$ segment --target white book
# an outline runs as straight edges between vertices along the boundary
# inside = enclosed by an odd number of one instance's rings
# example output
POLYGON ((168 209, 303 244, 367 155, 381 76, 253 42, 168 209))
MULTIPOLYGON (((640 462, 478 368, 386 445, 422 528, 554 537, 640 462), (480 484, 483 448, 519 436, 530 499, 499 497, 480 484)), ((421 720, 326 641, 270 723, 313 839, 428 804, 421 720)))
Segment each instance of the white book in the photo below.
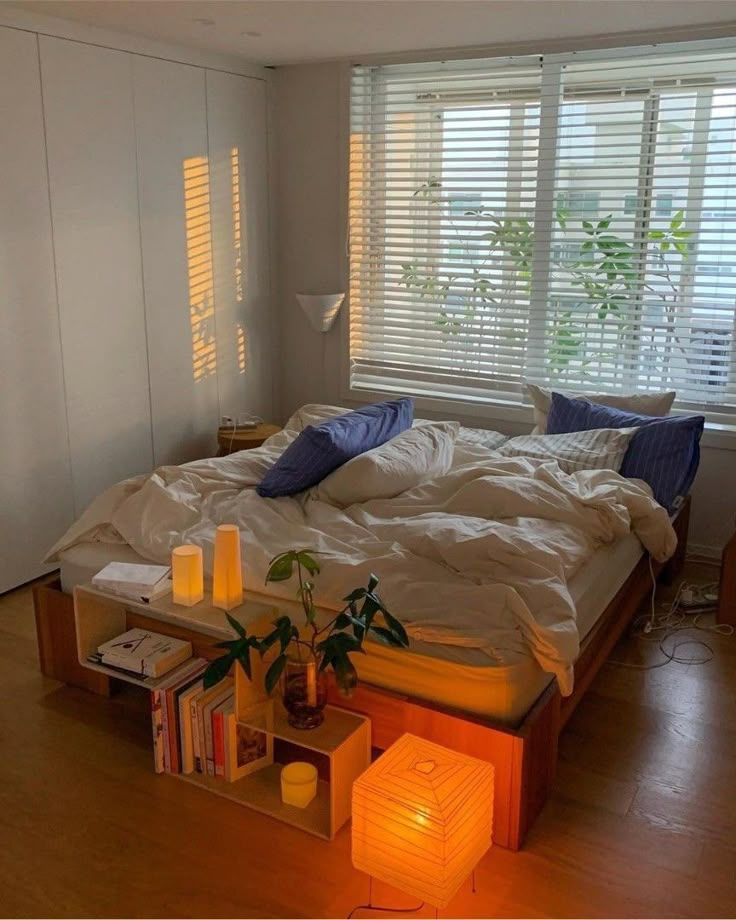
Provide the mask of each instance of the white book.
POLYGON ((147 604, 171 592, 172 590, 172 579, 166 578, 158 584, 155 588, 144 591, 134 587, 130 587, 126 585, 96 584, 95 587, 109 594, 142 602, 147 604))
POLYGON ((170 566, 110 562, 92 578, 92 584, 102 589, 121 589, 130 590, 136 593, 144 593, 153 591, 161 581, 169 577, 171 571, 170 566))
POLYGON ((121 668, 133 673, 150 677, 160 677, 192 656, 192 647, 190 642, 177 639, 147 630, 134 628, 99 646, 98 650, 102 663, 112 667, 121 668))

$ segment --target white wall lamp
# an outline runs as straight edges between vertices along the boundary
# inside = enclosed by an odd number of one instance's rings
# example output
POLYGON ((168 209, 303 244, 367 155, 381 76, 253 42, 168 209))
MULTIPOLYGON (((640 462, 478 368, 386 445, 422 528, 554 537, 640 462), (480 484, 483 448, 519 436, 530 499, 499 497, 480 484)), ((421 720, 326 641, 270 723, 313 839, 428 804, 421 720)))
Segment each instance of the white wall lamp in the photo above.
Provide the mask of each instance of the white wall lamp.
POLYGON ((341 293, 312 295, 297 292, 296 297, 312 326, 317 332, 326 333, 333 325, 345 297, 345 292, 341 293))

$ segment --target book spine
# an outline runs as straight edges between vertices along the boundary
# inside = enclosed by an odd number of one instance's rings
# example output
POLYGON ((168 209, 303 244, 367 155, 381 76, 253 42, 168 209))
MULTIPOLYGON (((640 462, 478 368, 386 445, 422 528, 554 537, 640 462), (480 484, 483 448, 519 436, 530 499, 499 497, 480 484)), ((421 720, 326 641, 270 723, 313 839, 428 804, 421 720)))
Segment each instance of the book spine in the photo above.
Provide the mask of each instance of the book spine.
POLYGON ((206 760, 206 770, 208 775, 215 776, 214 759, 213 726, 214 722, 214 705, 212 705, 205 715, 205 738, 206 760))
POLYGON ((224 712, 220 710, 213 713, 213 738, 214 760, 214 774, 216 778, 223 779, 225 770, 225 743, 224 732, 225 716, 224 712))
POLYGON ((179 707, 181 751, 182 752, 181 763, 181 767, 182 773, 187 774, 193 772, 194 765, 193 761, 191 731, 191 717, 189 699, 180 700, 179 707))
POLYGON ((163 729, 161 715, 161 707, 159 691, 151 690, 150 695, 153 745, 154 767, 156 773, 164 773, 163 743, 162 734, 163 729))
POLYGON ((200 767, 199 772, 207 774, 206 750, 205 719, 204 707, 201 700, 197 708, 197 718, 198 722, 197 726, 198 736, 199 758, 200 767))
POLYGON ((175 696, 172 690, 168 690, 164 693, 167 699, 167 714, 169 749, 169 759, 171 772, 176 773, 180 772, 180 766, 178 748, 178 724, 175 700, 175 696))
POLYGON ((198 709, 195 697, 190 704, 191 725, 194 768, 194 772, 202 773, 202 764, 200 756, 199 734, 198 725, 198 709))
POLYGON ((171 772, 170 745, 167 705, 167 695, 165 691, 158 690, 161 703, 162 736, 163 746, 164 768, 166 772, 171 772))

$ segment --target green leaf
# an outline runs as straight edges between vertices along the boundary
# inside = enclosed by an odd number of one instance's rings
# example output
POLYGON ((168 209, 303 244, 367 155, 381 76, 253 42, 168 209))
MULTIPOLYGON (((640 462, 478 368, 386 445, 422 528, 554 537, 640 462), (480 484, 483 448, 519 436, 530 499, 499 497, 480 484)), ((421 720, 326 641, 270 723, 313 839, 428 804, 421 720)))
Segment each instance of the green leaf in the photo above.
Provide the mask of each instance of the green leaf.
POLYGON ((246 675, 250 679, 252 679, 252 675, 250 655, 250 646, 240 651, 237 655, 237 660, 246 675))
POLYGON ((665 235, 664 231, 656 230, 650 230, 648 233, 648 238, 652 240, 659 240, 664 239, 665 235))
POLYGON ((344 629, 351 625, 352 619, 347 613, 343 612, 336 617, 333 627, 336 630, 344 629))
POLYGON ((371 633, 377 636, 383 644, 394 647, 400 646, 402 644, 398 638, 391 630, 384 627, 372 625, 370 629, 371 633))
POLYGON ((381 609, 384 618, 391 631, 395 633, 399 638, 403 647, 408 647, 409 643, 407 634, 402 624, 388 612, 384 605, 381 609))
POLYGON ((285 655, 281 654, 271 664, 265 676, 264 682, 267 693, 270 695, 277 684, 286 665, 287 659, 285 655))
POLYGON ((203 675, 203 685, 204 689, 208 689, 214 686, 222 680, 228 674, 235 659, 235 655, 231 653, 214 660, 207 667, 203 675))
POLYGON ((315 561, 309 553, 313 551, 301 550, 296 553, 296 561, 300 564, 313 576, 320 573, 320 565, 315 561))
POLYGON ((292 577, 296 554, 292 551, 276 557, 270 564, 266 577, 266 583, 271 582, 285 581, 292 577))
POLYGON ((241 638, 246 639, 247 637, 246 631, 242 624, 232 616, 226 612, 226 617, 228 621, 231 626, 241 638))
POLYGON ((365 588, 357 588, 351 592, 348 596, 344 597, 342 600, 349 604, 361 599, 365 596, 367 592, 365 588))
POLYGON ((373 573, 369 577, 367 591, 370 592, 374 591, 378 584, 379 580, 373 573))

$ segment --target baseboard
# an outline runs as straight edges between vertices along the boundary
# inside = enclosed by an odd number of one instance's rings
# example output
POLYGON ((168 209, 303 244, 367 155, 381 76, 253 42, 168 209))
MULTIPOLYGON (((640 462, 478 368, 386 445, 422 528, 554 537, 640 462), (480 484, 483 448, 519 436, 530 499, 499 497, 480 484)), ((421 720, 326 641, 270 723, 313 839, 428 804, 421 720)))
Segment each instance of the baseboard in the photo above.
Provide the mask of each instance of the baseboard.
POLYGON ((723 547, 704 544, 689 542, 687 550, 689 557, 701 557, 708 561, 715 561, 720 562, 723 547))

